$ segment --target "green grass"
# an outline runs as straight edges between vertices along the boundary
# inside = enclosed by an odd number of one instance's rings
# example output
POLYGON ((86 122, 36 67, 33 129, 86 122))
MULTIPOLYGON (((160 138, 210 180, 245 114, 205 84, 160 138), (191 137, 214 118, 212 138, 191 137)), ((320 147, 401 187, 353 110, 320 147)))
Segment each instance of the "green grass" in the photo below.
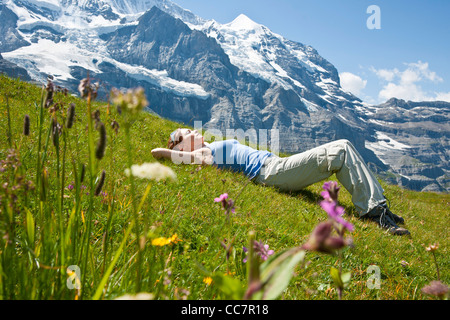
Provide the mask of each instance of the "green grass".
MULTIPOLYGON (((139 231, 146 238, 138 241, 134 227, 128 237, 124 237, 130 222, 134 221, 131 186, 123 171, 127 168, 126 136, 122 125, 117 135, 109 125, 113 120, 122 121, 116 110, 99 101, 92 105, 92 111, 98 110, 107 130, 107 145, 105 155, 101 160, 95 160, 92 167, 93 177, 89 174, 89 136, 86 101, 56 92, 55 101, 63 107, 55 113, 61 124, 70 103, 76 104, 76 123, 67 133, 66 153, 64 157, 64 139, 60 139, 59 167, 56 148, 49 139, 45 161, 38 165, 38 151, 43 157, 51 115, 48 110, 44 108, 40 150, 39 145, 39 117, 42 88, 0 76, 0 160, 5 160, 9 153, 7 105, 10 109, 11 144, 20 162, 16 169, 8 167, 0 175, 0 299, 93 299, 97 290, 100 299, 111 299, 138 291, 152 293, 156 299, 218 299, 226 297, 214 282, 205 284, 203 269, 213 272, 227 272, 247 286, 245 266, 242 262, 242 247, 247 245, 249 231, 256 231, 256 240, 261 240, 277 252, 304 244, 316 225, 328 218, 319 205, 322 183, 315 184, 298 193, 284 193, 248 182, 244 175, 197 165, 175 165, 168 161, 160 161, 177 172, 177 180, 160 182, 134 179, 134 188, 138 205, 150 182, 151 188, 137 215, 139 231), (236 201, 236 211, 228 225, 224 212, 214 198, 226 192, 236 201), (67 288, 67 266, 80 267, 82 291, 67 288), (97 178, 103 169, 107 173, 103 190, 108 196, 91 196, 97 178), (175 234, 183 241, 160 247, 150 244, 154 237, 170 237, 175 234), (66 187, 79 181, 81 164, 86 164, 85 190, 71 191, 66 187), (22 132, 25 113, 29 115, 31 122, 30 136, 24 136, 22 132), (221 244, 234 238, 232 254, 229 261, 221 244), (42 197, 41 177, 44 170, 48 172, 46 198, 42 197), (27 191, 24 181, 31 181, 34 187, 27 191), (141 281, 136 282, 139 267, 141 281)), ((386 234, 373 223, 357 219, 348 192, 341 189, 340 202, 346 209, 346 218, 356 226, 352 235, 354 247, 342 250, 342 269, 353 273, 342 299, 430 299, 420 290, 437 276, 432 254, 424 249, 430 244, 440 243, 436 255, 442 282, 449 283, 448 235, 450 200, 449 194, 421 193, 406 190, 382 182, 394 213, 404 217, 412 237, 397 237, 386 234), (366 284, 372 274, 366 273, 370 265, 379 266, 381 273, 380 289, 369 289, 366 284)), ((338 257, 307 251, 306 263, 297 265, 293 278, 279 299, 337 299, 330 273, 330 268, 338 265, 338 257)), ((131 127, 131 148, 133 152, 133 163, 156 162, 150 152, 153 148, 165 146, 170 132, 182 125, 142 112, 131 127)), ((98 132, 93 130, 94 147, 99 137, 98 132)))

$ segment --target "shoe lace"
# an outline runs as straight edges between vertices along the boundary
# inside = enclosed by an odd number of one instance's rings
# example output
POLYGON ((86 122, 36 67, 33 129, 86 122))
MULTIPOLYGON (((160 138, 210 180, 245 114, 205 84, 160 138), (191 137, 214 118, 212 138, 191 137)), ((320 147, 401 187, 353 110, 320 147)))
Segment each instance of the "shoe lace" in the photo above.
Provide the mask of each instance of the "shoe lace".
POLYGON ((384 218, 386 214, 387 208, 383 206, 381 207, 382 213, 381 211, 379 222, 380 226, 384 227, 387 226, 386 219, 384 218))
POLYGON ((379 220, 380 226, 385 227, 391 227, 398 228, 398 226, 396 225, 394 216, 392 212, 390 211, 389 206, 390 208, 390 203, 388 199, 386 199, 389 203, 389 205, 385 204, 387 205, 380 206, 381 210, 381 212, 379 220))

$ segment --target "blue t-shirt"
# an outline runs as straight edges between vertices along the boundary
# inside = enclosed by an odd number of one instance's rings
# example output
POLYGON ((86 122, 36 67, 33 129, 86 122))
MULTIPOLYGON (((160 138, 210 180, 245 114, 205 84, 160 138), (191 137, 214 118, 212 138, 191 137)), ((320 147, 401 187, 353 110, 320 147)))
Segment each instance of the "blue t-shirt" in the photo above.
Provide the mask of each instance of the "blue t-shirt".
POLYGON ((213 158, 213 164, 217 165, 220 168, 227 168, 237 172, 244 172, 251 180, 258 175, 262 166, 267 158, 273 155, 271 152, 265 151, 257 150, 245 145, 240 144, 236 139, 230 139, 232 140, 217 141, 209 144, 208 147, 211 149, 213 158))

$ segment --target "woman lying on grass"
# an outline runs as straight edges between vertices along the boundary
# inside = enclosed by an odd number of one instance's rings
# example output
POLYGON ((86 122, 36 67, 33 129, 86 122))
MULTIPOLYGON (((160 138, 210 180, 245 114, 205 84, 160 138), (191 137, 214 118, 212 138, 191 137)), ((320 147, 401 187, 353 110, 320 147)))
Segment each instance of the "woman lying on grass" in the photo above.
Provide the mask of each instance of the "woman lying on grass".
POLYGON ((168 149, 158 148, 151 150, 152 154, 156 159, 163 158, 169 159, 178 164, 202 164, 215 165, 219 168, 228 168, 234 171, 241 172, 257 183, 278 188, 284 191, 298 191, 310 185, 328 178, 334 173, 339 181, 348 191, 352 197, 352 201, 361 218, 367 218, 375 221, 390 233, 396 235, 406 235, 410 234, 408 230, 397 225, 404 223, 404 219, 392 213, 387 206, 382 187, 352 144, 346 140, 338 140, 289 157, 279 157, 267 151, 260 151, 244 145, 233 139, 208 143, 204 142, 204 137, 194 130, 178 128, 169 136, 168 149))

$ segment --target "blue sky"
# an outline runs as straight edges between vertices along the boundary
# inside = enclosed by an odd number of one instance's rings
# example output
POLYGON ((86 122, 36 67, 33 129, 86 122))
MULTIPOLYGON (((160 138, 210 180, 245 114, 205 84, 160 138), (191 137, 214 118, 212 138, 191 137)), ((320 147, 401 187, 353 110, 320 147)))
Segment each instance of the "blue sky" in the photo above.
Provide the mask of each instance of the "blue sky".
POLYGON ((418 101, 429 100, 450 100, 450 0, 287 0, 228 0, 224 1, 210 0, 173 0, 180 6, 205 19, 213 19, 221 23, 228 23, 242 13, 258 23, 287 38, 313 47, 337 68, 341 76, 341 85, 368 103, 374 104, 383 102, 392 97, 418 101), (376 5, 380 10, 380 29, 368 29, 367 22, 374 12, 366 13, 370 5, 376 5))

